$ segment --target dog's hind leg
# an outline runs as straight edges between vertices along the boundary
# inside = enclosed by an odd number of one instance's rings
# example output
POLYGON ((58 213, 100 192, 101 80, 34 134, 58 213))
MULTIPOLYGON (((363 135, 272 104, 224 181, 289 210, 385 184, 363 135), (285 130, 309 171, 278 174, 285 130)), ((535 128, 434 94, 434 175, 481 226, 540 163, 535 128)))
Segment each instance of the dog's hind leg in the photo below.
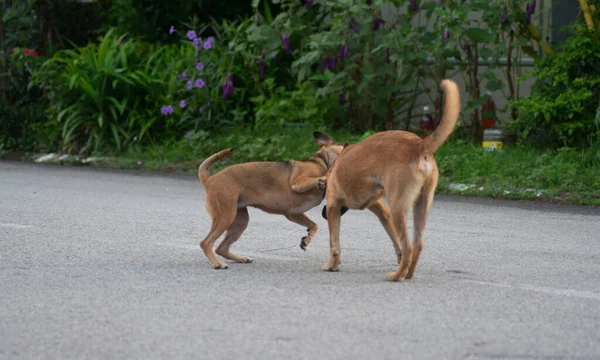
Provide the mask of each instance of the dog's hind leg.
POLYGON ((247 257, 234 254, 230 252, 230 248, 241 236, 247 227, 249 220, 249 215, 246 207, 237 209, 237 213, 235 219, 226 232, 225 238, 219 245, 216 250, 217 254, 227 259, 240 263, 251 263, 253 260, 247 257))
POLYGON ((424 230, 429 210, 434 197, 434 192, 437 185, 438 176, 438 172, 434 171, 431 178, 426 181, 413 207, 414 233, 414 246, 411 263, 405 279, 411 279, 413 276, 421 253, 424 245, 424 230))
POLYGON ((390 204, 391 208, 392 220, 396 231, 399 237, 402 256, 399 266, 395 272, 386 273, 386 279, 393 281, 400 281, 404 280, 408 271, 412 257, 412 251, 413 245, 409 238, 407 223, 407 210, 404 201, 398 201, 403 203, 401 204, 390 204))
POLYGON ((401 262, 402 254, 397 233, 392 222, 392 217, 390 212, 384 202, 382 197, 375 204, 371 205, 368 209, 375 214, 386 231, 389 237, 392 242, 396 255, 398 264, 402 263, 401 262))
POLYGON ((215 195, 207 194, 206 207, 212 219, 212 223, 211 228, 208 234, 200 243, 200 247, 206 255, 214 269, 226 269, 229 267, 217 259, 213 251, 213 247, 215 242, 230 226, 233 222, 236 216, 236 212, 235 199, 232 204, 220 204, 223 200, 227 203, 227 199, 219 199, 215 195))
POLYGON ((292 222, 299 224, 299 225, 307 227, 308 234, 301 239, 300 248, 306 252, 306 248, 316 234, 318 227, 316 223, 311 220, 308 216, 303 213, 298 214, 286 215, 286 218, 292 222))

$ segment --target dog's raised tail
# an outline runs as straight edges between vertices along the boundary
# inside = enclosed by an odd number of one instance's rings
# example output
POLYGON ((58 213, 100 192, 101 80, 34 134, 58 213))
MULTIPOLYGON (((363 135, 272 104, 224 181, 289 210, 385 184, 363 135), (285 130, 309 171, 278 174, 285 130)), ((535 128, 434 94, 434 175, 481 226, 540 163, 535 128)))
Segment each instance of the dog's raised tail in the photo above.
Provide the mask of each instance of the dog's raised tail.
POLYGON ((229 148, 218 152, 212 155, 203 161, 198 168, 198 176, 203 185, 205 182, 211 175, 209 171, 212 166, 217 162, 226 157, 230 155, 234 148, 229 148))
POLYGON ((457 85, 453 80, 445 79, 440 83, 445 96, 445 103, 442 118, 438 126, 432 134, 425 138, 425 148, 427 152, 432 153, 436 152, 441 145, 448 139, 454 128, 461 112, 460 93, 457 85))

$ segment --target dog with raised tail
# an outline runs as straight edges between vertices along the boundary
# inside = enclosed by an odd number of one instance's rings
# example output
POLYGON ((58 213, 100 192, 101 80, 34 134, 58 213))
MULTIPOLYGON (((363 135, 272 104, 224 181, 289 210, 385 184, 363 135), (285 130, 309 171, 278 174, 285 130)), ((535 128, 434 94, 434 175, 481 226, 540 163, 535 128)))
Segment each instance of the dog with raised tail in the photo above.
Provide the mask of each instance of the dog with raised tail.
POLYGON ((325 133, 314 131, 313 136, 320 149, 305 160, 281 162, 251 162, 230 166, 215 174, 211 174, 209 170, 215 163, 229 156, 234 148, 226 149, 214 154, 203 161, 198 169, 198 176, 206 191, 205 207, 212 220, 212 224, 209 233, 199 244, 214 269, 228 269, 227 265, 218 260, 213 251, 214 242, 225 232, 225 237, 216 249, 216 253, 226 259, 240 263, 251 263, 252 259, 232 253, 229 249, 240 237, 247 227, 249 220, 248 207, 255 207, 268 213, 284 215, 288 220, 306 227, 308 234, 301 239, 300 246, 304 251, 317 232, 317 225, 303 213, 322 203, 325 193, 325 174, 345 145, 337 142, 325 133))
POLYGON ((330 244, 330 257, 323 270, 339 271, 341 250, 339 239, 341 214, 344 207, 361 210, 368 209, 376 215, 392 241, 399 266, 395 271, 387 274, 386 279, 393 281, 401 281, 413 277, 424 243, 423 234, 427 217, 437 184, 439 175, 434 153, 445 142, 452 132, 460 114, 461 107, 459 90, 455 82, 447 79, 440 82, 445 98, 442 120, 434 132, 423 139, 410 132, 395 130, 379 132, 343 149, 330 169, 326 178, 326 208, 325 213, 329 228, 330 244), (413 207, 414 233, 414 241, 410 242, 407 226, 407 212, 413 207), (383 200, 384 195, 389 205, 388 209, 383 200))

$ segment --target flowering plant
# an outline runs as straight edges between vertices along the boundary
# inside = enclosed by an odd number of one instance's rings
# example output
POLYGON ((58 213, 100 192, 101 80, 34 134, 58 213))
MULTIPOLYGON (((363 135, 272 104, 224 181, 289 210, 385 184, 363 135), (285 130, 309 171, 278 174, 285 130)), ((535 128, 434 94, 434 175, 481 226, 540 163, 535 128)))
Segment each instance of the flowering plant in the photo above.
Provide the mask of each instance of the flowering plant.
POLYGON ((160 110, 161 114, 165 116, 179 115, 182 123, 193 119, 195 131, 202 120, 210 124, 215 103, 219 101, 218 96, 219 90, 221 94, 221 100, 226 101, 233 96, 234 88, 234 78, 232 73, 227 73, 221 84, 215 84, 215 80, 219 74, 220 66, 222 62, 217 59, 218 54, 212 54, 215 46, 215 38, 211 36, 203 39, 193 28, 183 31, 178 30, 175 26, 171 26, 168 33, 173 36, 181 36, 183 43, 193 48, 193 55, 180 60, 184 63, 180 67, 182 71, 172 76, 176 82, 175 92, 168 97, 168 103, 163 105, 160 110))

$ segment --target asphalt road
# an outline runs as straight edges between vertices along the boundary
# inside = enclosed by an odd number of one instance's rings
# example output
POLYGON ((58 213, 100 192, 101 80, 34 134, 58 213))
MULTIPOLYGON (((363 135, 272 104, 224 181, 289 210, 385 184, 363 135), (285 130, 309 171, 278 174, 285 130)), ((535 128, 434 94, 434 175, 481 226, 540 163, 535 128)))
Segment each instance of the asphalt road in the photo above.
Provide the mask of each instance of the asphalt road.
POLYGON ((342 219, 342 266, 339 274, 321 271, 328 255, 327 226, 317 207, 308 213, 321 227, 306 253, 298 247, 305 230, 281 217, 250 209, 250 226, 233 250, 256 260, 251 264, 230 264, 228 270, 213 270, 197 244, 208 232, 209 220, 204 208, 204 191, 196 177, 0 162, 0 359, 436 359, 600 359, 600 210, 596 208, 468 199, 438 196, 433 204, 425 234, 425 248, 414 279, 399 284, 385 281, 385 272, 396 269, 394 250, 374 215, 366 211, 349 211, 342 219))

